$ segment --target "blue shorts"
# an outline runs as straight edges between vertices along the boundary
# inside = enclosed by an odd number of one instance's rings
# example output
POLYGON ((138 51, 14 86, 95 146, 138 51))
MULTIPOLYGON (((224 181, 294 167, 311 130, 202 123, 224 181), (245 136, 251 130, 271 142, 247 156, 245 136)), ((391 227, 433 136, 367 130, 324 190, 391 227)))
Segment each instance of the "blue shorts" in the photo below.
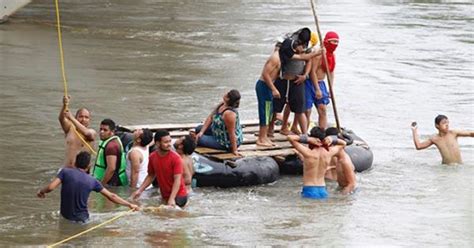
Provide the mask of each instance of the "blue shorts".
POLYGON ((329 94, 324 81, 322 80, 318 81, 318 84, 320 89, 322 93, 322 98, 320 99, 316 99, 316 91, 311 80, 308 78, 305 82, 305 87, 306 109, 308 109, 312 108, 312 105, 315 104, 316 106, 321 104, 328 105, 330 101, 329 100, 329 94))
POLYGON ((301 195, 303 198, 320 199, 324 199, 328 198, 328 193, 325 186, 303 186, 302 190, 301 195))
POLYGON ((268 126, 272 118, 273 112, 273 96, 271 91, 264 81, 260 80, 258 80, 255 87, 257 96, 258 103, 259 123, 260 126, 268 126))

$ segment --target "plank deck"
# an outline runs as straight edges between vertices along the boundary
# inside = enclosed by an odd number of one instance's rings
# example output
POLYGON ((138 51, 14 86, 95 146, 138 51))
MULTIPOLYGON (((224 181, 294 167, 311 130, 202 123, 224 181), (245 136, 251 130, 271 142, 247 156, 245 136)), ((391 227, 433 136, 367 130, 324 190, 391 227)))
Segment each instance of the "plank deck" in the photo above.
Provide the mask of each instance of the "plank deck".
MULTIPOLYGON (((295 153, 291 145, 287 140, 286 136, 279 133, 281 126, 275 126, 275 130, 274 137, 270 139, 277 145, 272 147, 267 147, 257 146, 256 143, 259 129, 258 120, 251 120, 247 121, 240 121, 243 128, 243 142, 238 151, 243 156, 236 156, 228 151, 215 149, 204 147, 197 147, 195 152, 214 160, 221 161, 226 161, 235 160, 244 157, 277 157, 282 158, 295 153)), ((120 126, 121 130, 130 132, 136 129, 142 128, 147 128, 154 132, 158 130, 168 130, 173 139, 189 134, 189 131, 193 129, 201 123, 185 123, 183 124, 158 124, 136 125, 130 125, 120 126)))

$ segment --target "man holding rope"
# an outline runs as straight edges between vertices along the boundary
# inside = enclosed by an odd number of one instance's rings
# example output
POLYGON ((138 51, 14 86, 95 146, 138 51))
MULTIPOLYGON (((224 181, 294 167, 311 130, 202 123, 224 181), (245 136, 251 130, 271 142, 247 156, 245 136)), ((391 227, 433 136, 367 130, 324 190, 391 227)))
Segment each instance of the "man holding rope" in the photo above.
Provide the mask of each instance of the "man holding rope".
POLYGON ((96 135, 96 131, 90 128, 89 129, 90 119, 91 121, 90 113, 87 108, 82 108, 78 109, 74 117, 68 108, 70 100, 70 96, 63 96, 63 105, 58 118, 65 135, 65 143, 66 150, 64 166, 67 167, 73 168, 74 166, 76 155, 81 151, 85 150, 85 146, 92 151, 96 135))

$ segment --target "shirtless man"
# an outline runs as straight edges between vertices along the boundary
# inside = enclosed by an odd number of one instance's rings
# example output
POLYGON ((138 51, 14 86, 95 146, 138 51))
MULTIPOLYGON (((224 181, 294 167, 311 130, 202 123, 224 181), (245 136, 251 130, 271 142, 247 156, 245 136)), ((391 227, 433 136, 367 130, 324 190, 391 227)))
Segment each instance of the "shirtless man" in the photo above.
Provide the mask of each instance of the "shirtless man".
MULTIPOLYGON (((343 148, 342 150, 337 153, 333 158, 331 162, 331 167, 335 168, 335 180, 337 180, 339 186, 343 194, 349 194, 353 193, 356 187, 356 183, 355 168, 350 157, 343 148)), ((338 139, 338 128, 331 127, 325 131, 326 137, 325 139, 329 139, 331 142, 338 139)))
POLYGON ((311 60, 310 80, 307 79, 305 83, 306 115, 309 126, 312 106, 314 104, 317 109, 319 118, 318 119, 319 126, 323 131, 327 126, 327 106, 329 103, 329 94, 324 80, 326 76, 331 79, 331 87, 334 83, 334 71, 336 63, 334 52, 339 43, 339 36, 334 32, 327 32, 323 42, 326 52, 326 56, 329 66, 326 66, 323 60, 323 56, 318 56, 311 60), (326 75, 328 70, 330 75, 326 75))
POLYGON ((67 167, 74 168, 75 160, 77 154, 81 151, 86 151, 91 152, 89 148, 85 147, 84 143, 78 135, 79 133, 84 140, 88 143, 91 148, 94 146, 94 141, 96 136, 96 132, 92 129, 88 128, 90 123, 90 112, 86 108, 82 108, 78 109, 75 116, 72 115, 68 108, 70 100, 70 97, 63 97, 63 105, 58 118, 65 135, 65 148, 66 146, 64 166, 67 167))
POLYGON ((322 199, 326 199, 328 195, 325 185, 325 181, 324 177, 327 168, 331 162, 331 158, 343 149, 345 145, 344 141, 340 140, 340 145, 329 147, 327 141, 320 141, 324 139, 324 132, 318 128, 314 128, 311 132, 311 137, 304 135, 288 135, 288 139, 293 146, 303 158, 303 188, 301 194, 303 198, 322 199), (300 143, 311 143, 310 148, 300 143))
POLYGON ((273 116, 273 98, 280 98, 280 94, 276 87, 275 88, 274 82, 279 75, 280 69, 280 60, 278 51, 274 51, 268 59, 265 64, 261 75, 259 79, 256 84, 256 91, 258 103, 259 123, 259 135, 256 144, 260 146, 272 146, 273 142, 269 139, 268 134, 269 125, 271 120, 273 116))
POLYGON ((454 164, 461 164, 462 162, 461 154, 457 140, 458 137, 474 137, 474 131, 454 130, 449 130, 449 123, 448 118, 444 115, 438 115, 435 119, 435 126, 438 130, 438 134, 434 135, 429 139, 425 141, 420 142, 417 131, 417 126, 416 122, 413 122, 411 127, 413 136, 413 139, 416 149, 419 150, 427 148, 434 144, 438 149, 442 157, 442 163, 447 165, 454 164))
POLYGON ((177 153, 180 155, 183 162, 183 178, 188 191, 192 190, 192 178, 194 174, 194 169, 192 156, 191 156, 194 151, 196 147, 196 143, 194 138, 190 135, 186 135, 176 140, 174 147, 177 153))

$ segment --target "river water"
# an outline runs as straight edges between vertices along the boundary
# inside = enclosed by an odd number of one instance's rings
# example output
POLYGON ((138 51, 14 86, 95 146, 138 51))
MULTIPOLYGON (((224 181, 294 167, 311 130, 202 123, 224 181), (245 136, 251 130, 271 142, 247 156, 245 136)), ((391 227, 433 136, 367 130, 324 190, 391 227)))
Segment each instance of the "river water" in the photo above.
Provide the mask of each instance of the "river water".
MULTIPOLYGON (((337 52, 335 91, 341 123, 354 131, 370 144, 375 156, 373 170, 358 174, 359 191, 349 197, 338 195, 334 181, 328 183, 330 199, 324 202, 303 200, 299 196, 301 177, 285 176, 270 185, 229 189, 204 188, 196 189, 186 213, 133 213, 68 243, 75 246, 199 246, 203 245, 408 246, 438 246, 473 247, 473 189, 474 143, 471 137, 459 139, 464 165, 443 166, 436 148, 416 152, 411 138, 410 123, 417 120, 423 139, 436 132, 432 121, 439 112, 448 115, 453 129, 473 129, 474 90, 473 1, 319 1, 317 5, 322 31, 336 30, 341 38, 337 52)), ((254 85, 278 35, 306 26, 315 29, 309 1, 155 1, 63 0, 61 4, 66 70, 72 109, 85 106, 92 110, 92 126, 96 128, 101 119, 109 117, 121 124, 200 122, 227 89, 236 88, 242 92, 241 119, 257 119, 257 108, 254 85)), ((92 224, 86 226, 69 225, 59 219, 59 189, 42 199, 35 198, 36 191, 54 177, 64 157, 63 135, 57 119, 63 93, 58 52, 53 1, 40 0, 28 5, 0 27, 0 128, 4 131, 0 144, 0 196, 0 246, 51 244, 113 217, 127 209, 106 202, 101 196, 93 193, 91 199, 92 224)), ((157 205, 158 194, 152 192, 142 203, 149 206, 157 205)), ((127 198, 128 189, 112 189, 127 198)))

